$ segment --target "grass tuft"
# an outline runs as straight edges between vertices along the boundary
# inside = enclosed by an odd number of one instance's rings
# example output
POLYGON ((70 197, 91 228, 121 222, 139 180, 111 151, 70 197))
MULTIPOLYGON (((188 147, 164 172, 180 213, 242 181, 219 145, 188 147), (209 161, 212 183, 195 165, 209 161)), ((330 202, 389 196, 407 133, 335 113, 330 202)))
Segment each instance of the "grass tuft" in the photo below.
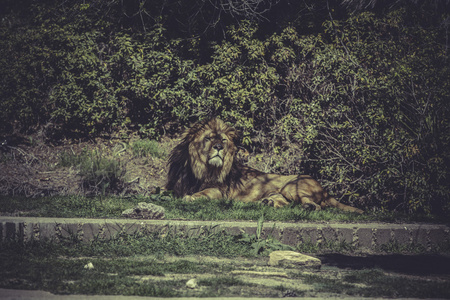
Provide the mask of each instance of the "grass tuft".
POLYGON ((83 184, 84 188, 96 194, 105 195, 106 191, 111 190, 118 190, 123 182, 123 179, 125 175, 125 169, 120 161, 121 160, 106 158, 101 151, 97 150, 88 151, 87 149, 84 149, 81 154, 76 154, 63 152, 60 157, 60 161, 59 165, 63 167, 74 167, 78 170, 79 174, 83 179, 83 184))
POLYGON ((145 139, 135 141, 132 145, 131 143, 131 148, 132 152, 135 157, 146 157, 150 156, 152 157, 161 158, 165 156, 166 154, 161 150, 157 141, 153 140, 145 139))

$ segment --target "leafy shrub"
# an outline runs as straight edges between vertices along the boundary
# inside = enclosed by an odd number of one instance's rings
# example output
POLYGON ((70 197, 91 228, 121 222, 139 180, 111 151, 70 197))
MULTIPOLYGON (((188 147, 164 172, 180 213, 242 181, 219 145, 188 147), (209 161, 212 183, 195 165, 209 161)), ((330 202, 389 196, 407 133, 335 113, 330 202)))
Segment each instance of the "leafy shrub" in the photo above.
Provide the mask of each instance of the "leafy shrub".
POLYGON ((26 20, 12 28, 3 23, 0 29, 0 74, 1 82, 0 97, 5 100, 0 103, 1 113, 5 120, 11 120, 10 125, 1 123, 0 130, 11 130, 13 124, 20 129, 28 129, 38 124, 52 123, 52 128, 64 134, 97 134, 128 126, 131 122, 139 127, 144 135, 158 136, 161 124, 170 114, 164 89, 176 78, 182 75, 183 70, 192 62, 180 60, 172 49, 173 45, 165 39, 165 29, 156 24, 153 29, 143 33, 132 34, 115 30, 115 19, 105 15, 97 22, 97 15, 103 6, 107 12, 111 10, 110 4, 99 2, 89 4, 68 6, 69 13, 61 7, 48 4, 36 5, 26 20))
POLYGON ((245 22, 239 26, 231 26, 228 31, 229 39, 213 46, 213 54, 209 63, 202 65, 198 65, 190 71, 187 75, 176 82, 175 87, 184 93, 177 106, 173 108, 174 115, 183 120, 195 115, 199 119, 214 116, 221 116, 222 118, 235 121, 236 125, 242 129, 244 136, 243 142, 247 145, 251 143, 249 137, 252 130, 270 124, 270 121, 262 123, 264 120, 272 120, 270 105, 274 100, 276 89, 279 79, 276 69, 268 64, 265 57, 266 48, 264 42, 254 38, 257 27, 249 22, 245 22))
MULTIPOLYGON (((242 143, 257 152, 273 154, 270 162, 263 162, 269 171, 288 173, 308 173, 319 179, 333 194, 342 196, 342 200, 389 210, 450 212, 450 155, 449 120, 450 76, 448 50, 443 42, 448 34, 437 22, 424 21, 430 26, 421 26, 424 17, 399 8, 381 17, 369 12, 351 15, 345 19, 324 21, 322 32, 308 35, 299 34, 294 27, 286 27, 278 32, 260 31, 255 23, 243 20, 239 25, 229 26, 223 39, 208 43, 196 38, 185 40, 172 39, 159 18, 143 31, 137 31, 135 26, 128 26, 117 17, 118 2, 92 1, 81 4, 51 5, 51 1, 36 5, 21 18, 11 14, 2 19, 0 30, 0 116, 7 121, 0 124, 0 130, 10 130, 15 126, 28 129, 50 123, 64 134, 97 134, 125 127, 137 128, 144 137, 155 138, 166 130, 168 124, 184 124, 213 116, 219 116, 232 123, 243 132, 242 143), (11 25, 6 22, 11 15, 16 22, 11 25)), ((443 23, 447 15, 437 13, 443 23)))
POLYGON ((448 82, 439 82, 439 77, 450 72, 445 66, 445 49, 435 42, 435 35, 431 32, 403 27, 405 15, 403 11, 397 11, 380 20, 370 13, 359 14, 343 22, 325 22, 325 35, 313 38, 314 44, 308 39, 293 40, 300 46, 295 52, 302 54, 293 61, 297 64, 289 70, 284 86, 293 86, 292 91, 286 90, 286 95, 291 99, 290 110, 279 124, 301 145, 306 157, 303 165, 317 176, 331 180, 330 187, 335 193, 356 198, 365 197, 366 203, 391 209, 398 207, 411 211, 437 211, 448 203, 448 176, 449 146, 448 131, 448 82))

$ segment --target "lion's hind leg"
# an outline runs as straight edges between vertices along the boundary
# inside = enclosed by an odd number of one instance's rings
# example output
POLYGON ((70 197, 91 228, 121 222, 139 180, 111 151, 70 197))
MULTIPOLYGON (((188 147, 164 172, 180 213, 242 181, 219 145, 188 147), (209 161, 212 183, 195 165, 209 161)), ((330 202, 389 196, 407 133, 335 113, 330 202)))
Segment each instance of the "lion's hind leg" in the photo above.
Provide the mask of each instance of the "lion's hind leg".
POLYGON ((309 177, 303 178, 300 176, 295 179, 290 181, 281 189, 280 193, 287 199, 296 203, 301 204, 302 208, 309 210, 321 210, 321 206, 319 205, 317 199, 323 197, 323 191, 319 184, 316 181, 309 177))
POLYGON ((343 204, 338 201, 334 198, 332 197, 328 197, 324 202, 323 200, 323 204, 334 207, 336 207, 344 211, 353 212, 361 214, 365 213, 364 212, 363 210, 350 206, 343 204))
POLYGON ((275 207, 276 208, 282 207, 287 205, 290 204, 290 201, 288 200, 282 195, 278 193, 275 193, 271 194, 261 200, 261 203, 266 205, 275 207))

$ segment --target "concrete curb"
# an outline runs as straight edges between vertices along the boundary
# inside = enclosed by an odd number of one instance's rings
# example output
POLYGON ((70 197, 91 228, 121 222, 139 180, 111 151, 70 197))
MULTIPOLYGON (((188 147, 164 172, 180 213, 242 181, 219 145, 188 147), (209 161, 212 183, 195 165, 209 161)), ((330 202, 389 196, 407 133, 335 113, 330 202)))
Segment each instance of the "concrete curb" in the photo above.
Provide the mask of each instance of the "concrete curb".
MULTIPOLYGON (((161 233, 168 232, 184 233, 188 236, 200 235, 224 231, 233 235, 237 235, 243 232, 255 235, 257 227, 257 221, 189 221, 165 220, 104 219, 60 218, 12 217, 0 216, 0 241, 11 240, 25 241, 36 240, 51 240, 58 241, 70 238, 86 242, 98 239, 110 239, 119 235, 140 233, 145 234, 155 232, 161 233)), ((263 237, 271 236, 285 244, 295 246, 299 243, 309 243, 316 245, 331 243, 344 243, 354 246, 358 251, 367 252, 378 252, 381 247, 390 245, 405 246, 417 246, 428 251, 437 251, 443 246, 449 249, 450 241, 450 227, 446 225, 413 224, 365 223, 287 223, 265 222, 262 234, 263 237)))

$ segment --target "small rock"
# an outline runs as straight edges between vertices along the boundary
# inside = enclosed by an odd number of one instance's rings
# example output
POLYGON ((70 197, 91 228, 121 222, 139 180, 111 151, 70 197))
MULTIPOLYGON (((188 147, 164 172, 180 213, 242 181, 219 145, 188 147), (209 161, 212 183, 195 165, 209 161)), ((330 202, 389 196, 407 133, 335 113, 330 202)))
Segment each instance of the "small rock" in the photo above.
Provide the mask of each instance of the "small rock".
POLYGON ((196 279, 191 279, 186 282, 186 287, 190 289, 194 289, 198 287, 198 284, 196 279))
POLYGON ((289 267, 293 268, 302 267, 320 269, 321 265, 320 259, 292 251, 275 251, 270 254, 270 256, 268 264, 271 266, 278 266, 289 267))
POLYGON ((89 270, 94 269, 94 264, 93 266, 92 262, 90 262, 84 266, 84 269, 88 269, 89 270))
POLYGON ((128 209, 122 212, 122 216, 124 217, 138 219, 164 219, 165 215, 165 209, 162 207, 151 203, 141 202, 134 208, 130 209, 128 209))

